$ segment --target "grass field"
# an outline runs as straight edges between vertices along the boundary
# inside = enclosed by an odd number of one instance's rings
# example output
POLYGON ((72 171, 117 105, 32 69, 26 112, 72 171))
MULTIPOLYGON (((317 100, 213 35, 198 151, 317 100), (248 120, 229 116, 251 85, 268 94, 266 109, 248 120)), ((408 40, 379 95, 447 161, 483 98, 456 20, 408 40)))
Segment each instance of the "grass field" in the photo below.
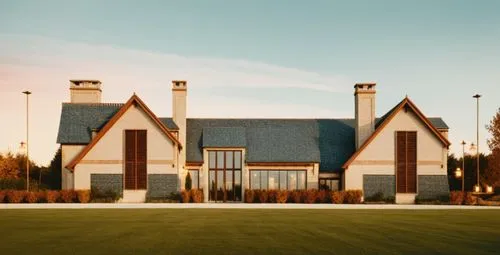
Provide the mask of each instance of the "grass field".
POLYGON ((129 209, 119 210, 89 209, 87 210, 0 210, 0 254, 142 254, 279 254, 357 254, 361 253, 426 254, 434 253, 457 254, 497 254, 500 249, 500 210, 405 211, 383 210, 245 210, 201 209, 129 209))

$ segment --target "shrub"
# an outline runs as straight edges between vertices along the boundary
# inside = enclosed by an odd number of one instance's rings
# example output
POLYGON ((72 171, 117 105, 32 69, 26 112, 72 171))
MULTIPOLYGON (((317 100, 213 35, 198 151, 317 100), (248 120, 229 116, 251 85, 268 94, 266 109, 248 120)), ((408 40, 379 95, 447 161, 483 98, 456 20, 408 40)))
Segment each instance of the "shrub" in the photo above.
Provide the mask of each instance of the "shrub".
POLYGON ((253 199, 252 203, 260 203, 260 198, 261 190, 253 190, 253 199))
POLYGON ((268 201, 269 196, 267 195, 269 195, 267 191, 265 190, 260 190, 259 193, 259 202, 262 203, 267 203, 268 201))
POLYGON ((189 203, 190 201, 190 192, 188 190, 184 190, 181 192, 182 202, 183 203, 189 203))
POLYGON ((191 192, 191 197, 193 202, 196 203, 202 203, 204 197, 203 190, 199 189, 192 189, 191 192))
POLYGON ((268 193, 268 202, 271 203, 277 203, 278 199, 278 190, 269 190, 268 193))
POLYGON ((36 192, 37 199, 38 203, 45 203, 47 202, 47 198, 46 193, 45 191, 38 191, 40 192, 36 192))
POLYGON ((28 203, 37 203, 38 199, 37 193, 35 192, 26 192, 25 195, 25 201, 28 203))
POLYGON ((349 190, 345 192, 344 202, 348 204, 360 204, 362 200, 362 191, 360 190, 349 190))
POLYGON ((0 203, 4 203, 6 195, 6 192, 8 192, 4 190, 0 190, 0 203))
POLYGON ((246 189, 244 195, 245 203, 253 203, 254 201, 254 191, 249 189, 246 189))
POLYGON ((74 202, 76 198, 76 194, 74 190, 61 190, 60 193, 60 198, 62 202, 67 203, 72 203, 74 202))
POLYGON ((90 201, 90 190, 78 190, 76 191, 77 195, 77 198, 79 203, 89 203, 90 201))
POLYGON ((190 173, 188 172, 185 178, 185 190, 191 190, 192 188, 192 179, 190 173))
POLYGON ((463 204, 468 205, 475 205, 476 203, 476 197, 473 196, 471 192, 466 192, 468 193, 463 194, 463 204))
POLYGON ((462 204, 464 200, 464 196, 463 192, 459 191, 451 191, 450 194, 450 204, 455 205, 460 205, 462 204))
POLYGON ((294 203, 301 203, 302 201, 302 191, 296 190, 292 192, 291 197, 291 201, 294 203))
POLYGON ((383 193, 379 191, 380 192, 378 192, 371 196, 366 198, 365 201, 370 202, 384 202, 385 200, 384 195, 383 193))
POLYGON ((54 191, 50 190, 52 191, 47 191, 46 196, 47 202, 50 203, 55 203, 59 200, 60 196, 60 192, 58 191, 54 191))
POLYGON ((329 193, 327 190, 320 190, 317 195, 317 202, 320 203, 329 203, 330 198, 329 193))
POLYGON ((342 191, 333 191, 330 193, 331 201, 334 204, 342 204, 344 201, 344 192, 342 191))
POLYGON ((282 190, 278 192, 277 197, 277 203, 286 203, 288 199, 288 191, 286 190, 282 190))
POLYGON ((90 192, 90 197, 92 202, 97 203, 101 202, 104 203, 113 203, 119 200, 121 196, 119 193, 111 189, 105 190, 107 191, 102 191, 96 187, 92 186, 90 192))
POLYGON ((23 202, 24 199, 26 194, 26 191, 10 190, 6 192, 7 201, 10 203, 19 203, 23 202))
POLYGON ((305 203, 310 204, 315 203, 318 197, 318 195, 316 194, 318 194, 317 190, 313 189, 309 190, 307 190, 306 196, 305 203))

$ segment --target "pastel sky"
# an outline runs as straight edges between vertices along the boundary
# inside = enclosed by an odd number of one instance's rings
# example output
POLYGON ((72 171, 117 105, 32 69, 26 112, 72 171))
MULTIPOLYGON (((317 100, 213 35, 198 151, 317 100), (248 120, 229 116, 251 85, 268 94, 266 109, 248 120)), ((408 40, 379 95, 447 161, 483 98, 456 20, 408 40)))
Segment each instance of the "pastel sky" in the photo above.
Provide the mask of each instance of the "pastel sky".
POLYGON ((0 151, 18 151, 19 143, 25 139, 25 97, 21 92, 27 89, 32 91, 30 113, 31 118, 30 153, 38 164, 48 164, 57 148, 56 139, 62 102, 69 102, 69 79, 100 79, 103 83, 103 101, 108 102, 125 102, 135 91, 158 116, 171 116, 170 80, 188 79, 188 117, 238 117, 333 118, 354 116, 353 84, 357 82, 377 81, 377 114, 381 116, 407 95, 415 102, 426 115, 443 117, 451 128, 450 138, 453 152, 459 151, 460 140, 475 141, 476 103, 471 95, 482 93, 480 117, 481 151, 486 151, 486 125, 500 105, 500 1, 491 0, 475 1, 291 1, 203 1, 10 1, 0 0, 0 114, 1 120, 0 151))

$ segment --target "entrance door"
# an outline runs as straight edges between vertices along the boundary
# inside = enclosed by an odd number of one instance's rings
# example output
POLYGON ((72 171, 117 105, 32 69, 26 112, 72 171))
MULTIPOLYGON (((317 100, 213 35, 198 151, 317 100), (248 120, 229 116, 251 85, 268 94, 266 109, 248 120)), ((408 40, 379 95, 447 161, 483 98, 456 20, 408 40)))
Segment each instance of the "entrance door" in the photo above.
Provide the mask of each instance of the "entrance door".
POLYGON ((125 189, 132 190, 143 190, 147 189, 147 130, 125 130, 125 189))
POLYGON ((209 151, 209 200, 218 202, 241 201, 241 151, 209 151))

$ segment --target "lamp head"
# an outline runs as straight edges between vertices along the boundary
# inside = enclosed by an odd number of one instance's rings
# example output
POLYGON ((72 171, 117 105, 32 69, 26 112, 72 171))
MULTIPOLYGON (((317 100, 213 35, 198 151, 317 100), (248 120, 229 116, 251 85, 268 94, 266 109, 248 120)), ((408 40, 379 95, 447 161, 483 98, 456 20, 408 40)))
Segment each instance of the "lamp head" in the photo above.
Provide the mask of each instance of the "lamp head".
POLYGON ((482 95, 478 94, 477 94, 473 96, 473 98, 477 98, 478 99, 482 97, 482 95))
POLYGON ((24 91, 21 93, 28 95, 32 94, 32 92, 28 91, 24 91))

